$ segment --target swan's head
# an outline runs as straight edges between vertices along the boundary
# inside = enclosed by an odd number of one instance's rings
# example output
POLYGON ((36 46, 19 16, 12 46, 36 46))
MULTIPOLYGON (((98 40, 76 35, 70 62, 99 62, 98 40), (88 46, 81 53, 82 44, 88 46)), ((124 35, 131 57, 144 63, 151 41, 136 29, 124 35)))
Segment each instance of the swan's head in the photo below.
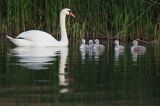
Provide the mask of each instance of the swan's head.
POLYGON ((133 43, 133 46, 138 46, 138 42, 139 41, 135 40, 131 43, 133 43))
POLYGON ((63 8, 65 9, 62 9, 60 14, 67 15, 75 17, 75 16, 71 10, 72 9, 67 8, 63 8))
POLYGON ((117 40, 115 40, 115 45, 119 45, 119 41, 117 40))

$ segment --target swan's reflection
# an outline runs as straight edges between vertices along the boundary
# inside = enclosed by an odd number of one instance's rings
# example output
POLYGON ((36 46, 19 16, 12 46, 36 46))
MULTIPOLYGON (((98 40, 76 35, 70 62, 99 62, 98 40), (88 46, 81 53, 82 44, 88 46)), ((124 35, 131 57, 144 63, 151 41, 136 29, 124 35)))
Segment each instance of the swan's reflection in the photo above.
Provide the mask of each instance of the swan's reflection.
POLYGON ((17 47, 13 49, 11 49, 11 51, 13 54, 15 56, 19 58, 19 63, 20 61, 21 66, 26 67, 29 69, 40 70, 49 68, 47 66, 50 64, 52 64, 52 61, 55 61, 55 57, 59 55, 61 52, 65 52, 66 51, 67 53, 66 48, 56 47, 35 47, 37 48, 31 47, 17 47))
POLYGON ((68 76, 69 78, 68 74, 65 69, 66 69, 66 65, 68 54, 68 49, 66 46, 65 49, 62 49, 60 54, 60 58, 59 71, 59 85, 61 88, 59 92, 62 93, 67 93, 71 90, 68 88, 69 83, 68 76))
POLYGON ((66 62, 68 54, 68 49, 67 52, 61 52, 60 62, 59 67, 59 85, 63 86, 67 86, 68 85, 68 81, 67 83, 68 79, 65 77, 67 77, 68 73, 65 72, 66 64, 66 62))
POLYGON ((12 49, 11 52, 13 55, 19 58, 19 62, 21 63, 21 66, 26 67, 29 69, 33 69, 36 70, 40 69, 44 69, 49 68, 45 65, 52 64, 52 61, 55 61, 55 57, 58 56, 60 56, 59 71, 58 78, 59 76, 59 86, 62 87, 59 92, 61 93, 65 93, 69 92, 68 84, 69 85, 68 79, 68 75, 65 71, 67 58, 68 54, 68 47, 42 47, 38 48, 28 47, 19 47, 12 49))

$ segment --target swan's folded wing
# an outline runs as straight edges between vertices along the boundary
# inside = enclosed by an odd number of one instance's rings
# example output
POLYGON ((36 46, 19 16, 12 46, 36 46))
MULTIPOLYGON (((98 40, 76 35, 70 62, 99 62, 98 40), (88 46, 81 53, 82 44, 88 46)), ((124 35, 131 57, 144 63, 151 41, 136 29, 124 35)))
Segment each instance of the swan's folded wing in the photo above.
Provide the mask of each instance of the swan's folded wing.
POLYGON ((50 44, 57 43, 57 40, 51 35, 45 32, 37 30, 30 30, 32 31, 27 31, 20 34, 15 38, 21 38, 29 40, 37 44, 45 44, 43 45, 48 44, 46 45, 50 44))

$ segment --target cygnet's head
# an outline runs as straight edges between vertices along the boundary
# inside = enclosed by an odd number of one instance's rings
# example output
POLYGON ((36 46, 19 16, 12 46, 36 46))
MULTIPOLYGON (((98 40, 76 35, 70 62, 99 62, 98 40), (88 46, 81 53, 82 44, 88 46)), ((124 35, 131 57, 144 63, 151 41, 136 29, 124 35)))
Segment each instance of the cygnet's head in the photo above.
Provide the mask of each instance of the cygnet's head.
POLYGON ((138 42, 139 41, 135 40, 131 43, 133 43, 133 46, 138 46, 138 42))
POLYGON ((93 44, 93 40, 89 40, 89 45, 92 45, 93 44))
POLYGON ((86 43, 86 40, 84 39, 81 40, 83 45, 84 44, 86 43))
POLYGON ((119 45, 119 41, 117 40, 115 40, 115 45, 119 45))
POLYGON ((95 39, 95 44, 99 44, 99 39, 95 39))
POLYGON ((67 15, 75 17, 75 16, 71 10, 72 9, 67 8, 63 8, 65 9, 62 9, 60 14, 63 15, 67 15))

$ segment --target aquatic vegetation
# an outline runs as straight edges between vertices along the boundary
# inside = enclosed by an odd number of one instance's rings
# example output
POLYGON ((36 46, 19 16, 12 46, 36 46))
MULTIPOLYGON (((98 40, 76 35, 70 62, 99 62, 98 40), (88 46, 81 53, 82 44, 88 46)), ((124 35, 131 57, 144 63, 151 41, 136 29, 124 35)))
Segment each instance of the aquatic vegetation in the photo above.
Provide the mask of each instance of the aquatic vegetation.
POLYGON ((98 37, 107 38, 113 38, 121 39, 126 41, 131 39, 140 38, 148 40, 157 39, 159 42, 160 38, 159 30, 160 32, 160 12, 159 14, 160 3, 156 0, 125 0, 100 0, 102 1, 96 0, 86 0, 88 1, 80 0, 64 0, 60 1, 56 0, 40 0, 42 1, 36 0, 8 0, 6 1, 0 1, 0 20, 1 18, 0 25, 1 23, 0 29, 1 33, 10 33, 17 34, 23 31, 31 29, 38 29, 46 31, 52 34, 56 37, 60 37, 59 36, 60 29, 56 28, 60 25, 58 24, 59 18, 59 12, 62 8, 67 7, 72 9, 75 11, 77 18, 73 20, 68 19, 67 24, 70 28, 68 32, 70 32, 70 39, 74 40, 79 39, 90 36, 94 38, 98 37))

